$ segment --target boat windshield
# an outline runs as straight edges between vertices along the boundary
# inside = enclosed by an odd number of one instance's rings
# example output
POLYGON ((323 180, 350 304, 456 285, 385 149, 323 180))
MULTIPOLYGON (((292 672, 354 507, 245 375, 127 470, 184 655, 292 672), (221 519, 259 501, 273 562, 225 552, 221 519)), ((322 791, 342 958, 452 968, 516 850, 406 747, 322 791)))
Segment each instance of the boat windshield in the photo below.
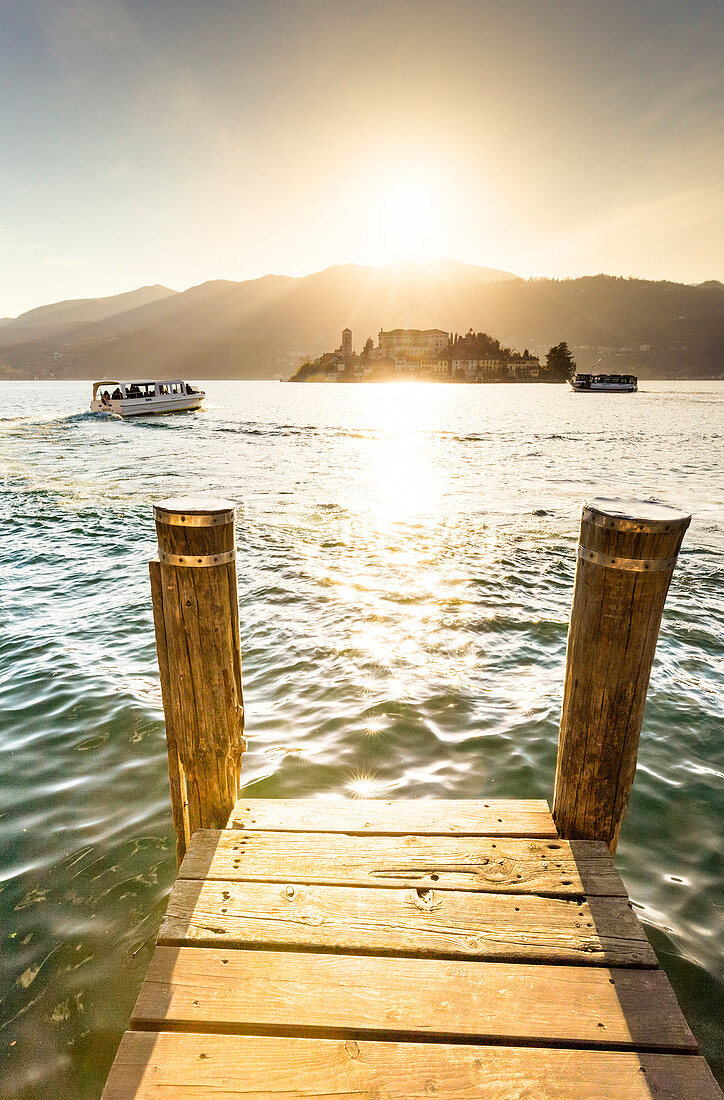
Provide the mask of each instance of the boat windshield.
POLYGON ((124 390, 126 398, 131 399, 147 398, 155 396, 156 388, 155 383, 151 382, 140 382, 138 383, 130 383, 125 385, 124 390))

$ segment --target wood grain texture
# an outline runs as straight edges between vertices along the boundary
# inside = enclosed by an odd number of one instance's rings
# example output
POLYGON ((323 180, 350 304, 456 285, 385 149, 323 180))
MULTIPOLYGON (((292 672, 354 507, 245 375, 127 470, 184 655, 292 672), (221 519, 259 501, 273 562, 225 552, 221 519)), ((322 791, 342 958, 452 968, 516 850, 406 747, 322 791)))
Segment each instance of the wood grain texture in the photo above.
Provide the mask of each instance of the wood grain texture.
POLYGON ((171 679, 163 604, 163 591, 161 579, 161 567, 158 559, 149 562, 149 569, 156 644, 163 704, 166 717, 165 721, 170 793, 173 821, 176 834, 176 859, 179 866, 191 840, 187 808, 185 779, 179 746, 181 741, 178 720, 174 706, 174 693, 171 688, 171 679))
MULTIPOLYGON (((208 568, 189 568, 151 562, 152 598, 169 753, 170 781, 179 855, 183 854, 190 836, 200 827, 224 827, 237 800, 244 729, 236 575, 234 561, 208 568)), ((159 549, 171 554, 210 555, 234 548, 234 523, 210 527, 179 526, 156 521, 159 549)))
POLYGON ((272 1033, 288 1032, 315 1037, 453 1037, 547 1045, 610 1047, 681 1052, 697 1049, 666 976, 659 970, 606 968, 303 953, 299 952, 159 947, 154 953, 131 1019, 136 1029, 272 1033))
POLYGON ((352 886, 405 887, 568 896, 593 895, 626 896, 626 891, 602 842, 501 838, 400 836, 396 837, 368 837, 314 833, 271 833, 230 830, 196 832, 179 872, 180 878, 264 881, 352 886))
MULTIPOLYGON (((643 712, 662 613, 671 577, 671 572, 634 572, 578 558, 569 631, 555 786, 553 815, 561 837, 603 839, 614 853, 634 776, 643 712)), ((676 558, 691 517, 673 509, 670 524, 640 520, 640 530, 619 530, 602 501, 600 508, 592 504, 583 509, 579 544, 612 560, 619 558, 644 560, 676 558)), ((629 513, 636 519, 636 502, 630 502, 629 513)))
POLYGON ((722 1094, 704 1060, 697 1056, 468 1045, 331 1040, 197 1034, 127 1032, 123 1039, 101 1100, 237 1100, 242 1096, 263 1100, 418 1100, 432 1096, 447 1100, 654 1100, 721 1100, 722 1094))
POLYGON ((228 828, 276 831, 359 833, 365 835, 429 835, 509 836, 555 838, 557 834, 547 802, 543 800, 363 800, 334 798, 328 799, 240 799, 230 814, 228 828))
POLYGON ((158 939, 159 945, 284 947, 364 953, 574 963, 589 965, 656 967, 657 961, 641 926, 625 898, 593 898, 582 900, 414 889, 387 890, 249 882, 178 880, 173 889, 158 939))

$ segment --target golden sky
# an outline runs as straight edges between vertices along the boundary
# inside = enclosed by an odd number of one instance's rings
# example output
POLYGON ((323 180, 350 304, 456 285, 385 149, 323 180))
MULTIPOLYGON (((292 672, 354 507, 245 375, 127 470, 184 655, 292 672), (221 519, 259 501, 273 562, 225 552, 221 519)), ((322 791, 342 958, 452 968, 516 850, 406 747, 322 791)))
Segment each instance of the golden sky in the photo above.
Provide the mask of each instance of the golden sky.
POLYGON ((608 273, 695 282, 722 276, 722 37, 724 4, 700 0, 447 0, 204 0, 0 0, 0 127, 3 155, 0 171, 0 318, 57 298, 107 295, 158 281, 178 289, 212 278, 244 279, 272 272, 302 274, 336 263, 380 264, 403 258, 449 256, 530 276, 608 273))

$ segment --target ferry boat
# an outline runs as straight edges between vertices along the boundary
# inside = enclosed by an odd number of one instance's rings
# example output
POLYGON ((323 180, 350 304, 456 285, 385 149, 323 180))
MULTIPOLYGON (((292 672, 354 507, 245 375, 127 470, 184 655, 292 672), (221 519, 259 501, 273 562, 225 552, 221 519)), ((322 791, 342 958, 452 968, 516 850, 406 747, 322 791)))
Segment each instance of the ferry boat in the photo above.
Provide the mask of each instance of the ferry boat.
POLYGON ((569 380, 569 384, 575 392, 637 392, 637 377, 632 375, 606 374, 583 374, 577 373, 573 378, 569 380))
POLYGON ((181 380, 163 381, 139 381, 125 382, 113 380, 94 381, 90 407, 91 411, 127 417, 198 409, 204 401, 206 394, 181 380))

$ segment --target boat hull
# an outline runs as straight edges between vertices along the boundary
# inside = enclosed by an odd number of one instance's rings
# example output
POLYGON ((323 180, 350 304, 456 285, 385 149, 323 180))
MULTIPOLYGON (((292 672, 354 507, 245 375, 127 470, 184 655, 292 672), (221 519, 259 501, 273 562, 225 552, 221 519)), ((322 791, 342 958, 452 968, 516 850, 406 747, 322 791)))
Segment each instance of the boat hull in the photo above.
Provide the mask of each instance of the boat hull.
POLYGON ((191 395, 186 395, 174 398, 170 397, 128 398, 117 400, 111 400, 107 403, 97 400, 91 401, 91 411, 116 415, 125 418, 177 412, 193 411, 201 407, 205 399, 205 393, 201 392, 191 395))
POLYGON ((577 385, 573 382, 569 380, 569 384, 572 390, 577 393, 628 393, 637 391, 637 385, 633 383, 592 384, 587 386, 581 385, 577 385))

